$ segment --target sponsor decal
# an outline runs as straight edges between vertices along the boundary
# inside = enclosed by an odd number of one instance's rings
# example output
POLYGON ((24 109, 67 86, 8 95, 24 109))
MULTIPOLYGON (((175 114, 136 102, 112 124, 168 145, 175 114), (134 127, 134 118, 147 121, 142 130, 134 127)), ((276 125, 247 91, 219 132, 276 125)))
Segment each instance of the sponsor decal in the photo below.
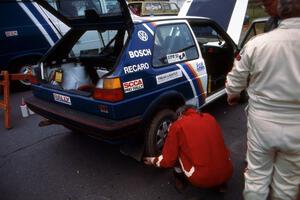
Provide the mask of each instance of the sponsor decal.
POLYGON ((167 59, 168 63, 172 63, 182 61, 187 59, 186 57, 186 53, 184 52, 177 52, 179 53, 169 54, 167 55, 167 59))
POLYGON ((127 93, 142 89, 144 88, 143 81, 142 79, 138 79, 134 80, 126 82, 123 83, 124 92, 127 93))
POLYGON ((69 105, 72 105, 70 97, 63 95, 55 93, 53 93, 53 96, 55 101, 69 105))
POLYGON ((138 32, 138 36, 140 40, 144 41, 144 42, 148 40, 148 36, 146 32, 141 30, 139 31, 138 32))
POLYGON ((175 71, 174 71, 158 75, 157 77, 156 75, 156 81, 158 85, 172 80, 182 77, 182 72, 181 70, 177 70, 175 71))
POLYGON ((202 63, 204 62, 199 62, 201 63, 196 63, 196 70, 199 72, 203 71, 205 68, 204 64, 202 63))
POLYGON ((127 66, 122 69, 124 69, 124 73, 127 74, 135 72, 142 71, 148 69, 149 69, 149 64, 147 63, 141 63, 139 64, 127 66))
POLYGON ((151 55, 151 50, 149 49, 139 49, 141 50, 128 51, 129 57, 131 58, 135 58, 147 56, 151 56, 152 54, 151 55))
POLYGON ((6 37, 11 37, 18 36, 18 31, 16 30, 14 31, 6 31, 5 34, 6 37))

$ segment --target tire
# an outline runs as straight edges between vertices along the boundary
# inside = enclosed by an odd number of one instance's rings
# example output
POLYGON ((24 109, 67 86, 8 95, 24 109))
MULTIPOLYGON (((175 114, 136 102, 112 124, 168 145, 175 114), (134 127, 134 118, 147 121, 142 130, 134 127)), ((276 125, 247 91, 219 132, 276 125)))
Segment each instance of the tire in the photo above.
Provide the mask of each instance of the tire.
POLYGON ((168 128, 172 121, 174 121, 174 120, 176 116, 175 111, 174 111, 170 109, 162 109, 153 116, 148 125, 146 129, 145 138, 145 155, 148 156, 155 156, 160 155, 167 135, 168 128))
MULTIPOLYGON (((34 66, 36 66, 37 62, 38 61, 28 61, 30 60, 22 62, 17 62, 14 64, 12 64, 12 73, 19 73, 26 74, 31 72, 29 71, 32 71, 34 66)), ((23 81, 19 80, 21 81, 13 81, 12 85, 14 89, 21 90, 25 90, 30 89, 31 83, 27 81, 23 81)))

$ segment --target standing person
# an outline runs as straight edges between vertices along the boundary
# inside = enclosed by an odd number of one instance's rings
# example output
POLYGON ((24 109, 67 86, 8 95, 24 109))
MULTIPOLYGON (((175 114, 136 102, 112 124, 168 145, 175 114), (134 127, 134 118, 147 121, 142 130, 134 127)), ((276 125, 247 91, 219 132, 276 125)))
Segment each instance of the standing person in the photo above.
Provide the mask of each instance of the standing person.
POLYGON ((272 30, 278 27, 279 19, 279 18, 277 10, 277 0, 262 0, 262 3, 264 7, 266 13, 270 16, 268 20, 265 25, 264 30, 264 32, 267 32, 272 30))
MULTIPOLYGON (((195 186, 203 188, 219 186, 225 183, 232 176, 232 164, 229 157, 229 152, 225 146, 220 127, 214 118, 209 113, 200 113, 192 106, 184 106, 177 111, 179 117, 169 128, 169 132, 166 139, 161 156, 155 157, 148 157, 144 158, 144 164, 167 168, 176 166, 179 160, 181 169, 184 173, 186 179, 195 186)), ((175 173, 175 185, 180 179, 180 175, 175 173)), ((174 169, 178 172, 178 168, 174 169)))
POLYGON ((269 191, 269 185, 272 189, 271 194, 272 199, 293 200, 297 199, 298 188, 300 181, 300 94, 299 90, 300 82, 300 0, 278 0, 278 11, 281 21, 278 28, 272 31, 255 37, 247 43, 241 53, 239 59, 235 61, 233 69, 227 76, 226 91, 228 95, 227 101, 230 105, 234 105, 239 98, 240 92, 246 88, 249 95, 249 104, 247 108, 248 119, 247 146, 247 154, 248 168, 245 172, 245 183, 244 196, 246 200, 263 200, 267 198, 269 191))

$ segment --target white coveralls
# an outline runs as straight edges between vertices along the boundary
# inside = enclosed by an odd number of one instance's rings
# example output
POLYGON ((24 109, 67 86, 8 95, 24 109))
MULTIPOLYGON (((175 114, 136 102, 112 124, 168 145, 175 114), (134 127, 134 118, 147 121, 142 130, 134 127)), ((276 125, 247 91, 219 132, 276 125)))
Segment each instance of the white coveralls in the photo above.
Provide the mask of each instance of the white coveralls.
POLYGON ((247 200, 263 200, 268 197, 270 183, 271 185, 271 195, 272 199, 292 200, 296 199, 299 183, 300 185, 300 17, 282 20, 278 28, 258 36, 248 42, 241 52, 240 60, 236 59, 232 71, 227 75, 226 92, 230 95, 236 95, 246 88, 249 95, 249 103, 247 111, 248 116, 247 149, 247 154, 248 168, 245 172, 245 181, 244 198, 247 200))

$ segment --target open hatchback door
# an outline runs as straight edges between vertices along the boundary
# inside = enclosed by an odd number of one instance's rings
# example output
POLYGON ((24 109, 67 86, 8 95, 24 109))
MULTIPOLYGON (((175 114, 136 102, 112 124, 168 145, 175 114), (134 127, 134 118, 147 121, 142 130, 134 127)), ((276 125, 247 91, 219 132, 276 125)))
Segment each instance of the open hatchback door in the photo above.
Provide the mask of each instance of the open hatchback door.
POLYGON ((178 15, 182 17, 187 16, 193 16, 206 17, 212 19, 218 23, 228 34, 236 44, 238 44, 243 24, 245 15, 247 8, 248 4, 248 0, 221 0, 223 1, 217 0, 186 0, 181 9, 178 15))
POLYGON ((70 27, 73 28, 79 28, 87 26, 97 26, 103 29, 114 29, 123 27, 131 23, 131 19, 127 4, 124 0, 56 0, 52 0, 56 3, 51 3, 51 1, 41 0, 33 0, 31 1, 36 2, 62 21, 70 27))
POLYGON ((105 72, 111 70, 116 63, 118 57, 129 35, 133 25, 130 13, 125 0, 53 0, 53 2, 44 0, 31 0, 37 3, 53 15, 70 27, 70 29, 64 37, 53 46, 40 61, 40 68, 36 70, 36 74, 39 80, 49 82, 52 77, 51 70, 57 68, 58 64, 63 64, 64 67, 66 63, 76 66, 79 64, 87 66, 99 64, 99 59, 102 64, 101 68, 105 68, 105 72))

